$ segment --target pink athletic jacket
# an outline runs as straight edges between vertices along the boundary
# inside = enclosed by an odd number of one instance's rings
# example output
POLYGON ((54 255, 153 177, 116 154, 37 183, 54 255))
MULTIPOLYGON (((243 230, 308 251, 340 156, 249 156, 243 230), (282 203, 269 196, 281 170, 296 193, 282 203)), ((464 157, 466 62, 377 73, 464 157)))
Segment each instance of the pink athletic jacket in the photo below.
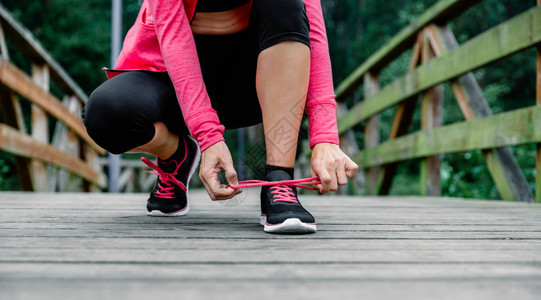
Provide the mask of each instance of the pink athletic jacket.
MULTIPOLYGON (((115 70, 145 70, 162 72, 167 71, 174 85, 185 122, 191 134, 197 141, 202 151, 223 139, 224 126, 220 124, 218 116, 212 106, 204 84, 190 23, 195 14, 196 0, 144 0, 136 21, 125 37, 122 51, 115 66, 115 70)), ((338 137, 336 123, 336 106, 326 32, 322 14, 320 0, 304 0, 310 25, 311 57, 311 65, 308 95, 305 110, 309 120, 310 147, 323 142, 338 144, 338 137)), ((119 74, 110 69, 107 73, 109 78, 119 74)))

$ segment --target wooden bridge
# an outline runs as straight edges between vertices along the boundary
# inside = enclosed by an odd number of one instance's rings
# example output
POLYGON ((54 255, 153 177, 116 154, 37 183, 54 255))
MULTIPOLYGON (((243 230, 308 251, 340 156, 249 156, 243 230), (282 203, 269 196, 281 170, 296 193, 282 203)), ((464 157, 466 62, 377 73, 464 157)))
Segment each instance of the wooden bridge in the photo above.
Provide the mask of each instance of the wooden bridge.
MULTIPOLYGON (((536 97, 531 106, 496 114, 488 104, 472 72, 513 55, 541 46, 541 5, 528 10, 460 44, 447 24, 467 10, 472 9, 482 0, 440 0, 364 62, 336 90, 339 107, 339 128, 342 146, 364 170, 345 190, 350 196, 324 196, 304 195, 301 201, 317 216, 319 232, 310 236, 281 236, 264 234, 258 224, 257 191, 249 191, 246 201, 240 207, 230 208, 211 203, 203 190, 194 190, 192 212, 185 218, 150 218, 144 214, 145 193, 103 194, 106 182, 100 157, 105 152, 88 137, 79 116, 87 97, 29 33, 0 5, 0 100, 3 117, 0 124, 0 149, 14 155, 22 189, 29 192, 0 192, 0 298, 13 299, 74 297, 83 298, 190 298, 286 298, 471 299, 538 299, 541 295, 541 203, 541 185, 541 52, 537 49, 536 97), (441 198, 440 158, 442 154, 481 150, 502 201, 441 198), (388 197, 400 163, 414 159, 421 159, 419 196, 388 197), (537 163, 535 182, 528 181, 508 146, 538 145, 530 160, 537 163), (443 125, 442 84, 450 84, 465 121, 443 125), (391 63, 411 52, 409 71, 382 87, 378 75, 391 63), (29 71, 10 62, 10 51, 21 51, 32 65, 29 71), (383 114, 393 114, 391 132, 383 136, 380 128, 383 114), (419 101, 421 118, 418 131, 410 126, 419 101), (362 145, 358 143, 359 128, 364 129, 362 145), (64 95, 50 93, 51 83, 64 95), (23 112, 28 105, 32 111, 28 120, 23 112)), ((137 187, 145 191, 153 182, 137 167, 127 160, 122 174, 124 190, 137 187)), ((301 173, 309 171, 307 147, 297 164, 301 173)))
POLYGON ((145 215, 146 194, 0 193, 0 299, 57 299, 61 298, 94 299, 419 299, 538 299, 541 293, 541 205, 521 202, 504 202, 426 197, 347 197, 303 196, 300 201, 316 216, 319 231, 312 235, 273 235, 264 233, 259 223, 258 190, 250 190, 245 201, 238 207, 228 207, 211 202, 203 190, 191 192, 193 203, 190 213, 184 218, 153 218, 145 215))

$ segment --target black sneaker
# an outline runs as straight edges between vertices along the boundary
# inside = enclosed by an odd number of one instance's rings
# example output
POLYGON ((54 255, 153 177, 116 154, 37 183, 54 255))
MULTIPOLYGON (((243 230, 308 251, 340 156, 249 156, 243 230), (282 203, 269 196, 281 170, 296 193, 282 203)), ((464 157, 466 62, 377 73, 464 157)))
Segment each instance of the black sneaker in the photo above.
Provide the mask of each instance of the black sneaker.
MULTIPOLYGON (((297 188, 285 185, 275 185, 271 186, 263 186, 261 192, 261 208, 262 212, 260 222, 264 227, 264 231, 270 233, 312 233, 316 232, 316 225, 314 217, 305 209, 302 206, 298 199, 297 188)), ((281 170, 275 170, 268 173, 265 178, 266 181, 276 181, 291 180, 291 177, 285 172, 281 170)))
POLYGON ((157 172, 150 173, 158 175, 157 183, 147 202, 147 214, 151 216, 181 216, 186 215, 189 211, 189 205, 188 192, 189 182, 197 167, 200 159, 200 152, 197 143, 190 137, 180 138, 178 151, 167 161, 163 161, 157 158, 157 166, 144 157, 140 159, 157 172))

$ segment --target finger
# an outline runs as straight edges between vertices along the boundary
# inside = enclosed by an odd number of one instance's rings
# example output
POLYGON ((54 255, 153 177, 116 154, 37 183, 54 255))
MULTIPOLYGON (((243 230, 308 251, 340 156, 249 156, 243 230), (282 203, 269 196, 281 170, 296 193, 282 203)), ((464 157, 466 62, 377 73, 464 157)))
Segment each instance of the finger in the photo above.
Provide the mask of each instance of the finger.
POLYGON ((221 185, 219 189, 214 191, 216 198, 216 200, 224 200, 229 199, 238 194, 242 192, 240 189, 232 189, 232 188, 225 185, 221 185))
POLYGON ((206 177, 207 179, 207 183, 209 186, 214 196, 214 200, 224 200, 233 197, 236 192, 236 190, 226 185, 221 183, 218 178, 218 173, 212 172, 206 177))
POLYGON ((345 169, 347 177, 352 178, 355 176, 358 170, 358 165, 350 159, 348 157, 348 159, 346 163, 346 167, 345 169))
POLYGON ((201 174, 201 178, 206 188, 209 195, 213 201, 218 200, 222 200, 231 198, 234 190, 230 188, 227 190, 225 185, 220 182, 218 178, 218 170, 203 170, 199 173, 201 174))
POLYGON ((219 200, 224 197, 223 196, 223 192, 220 190, 223 189, 222 185, 218 179, 217 174, 213 174, 214 176, 210 175, 212 176, 207 177, 207 184, 213 196, 212 200, 219 200))
POLYGON ((238 185, 238 179, 237 174, 234 168, 230 165, 225 168, 224 169, 227 181, 229 184, 230 185, 238 185))
POLYGON ((337 174, 336 170, 334 170, 329 173, 331 177, 331 181, 329 186, 329 190, 332 191, 337 191, 338 189, 338 185, 337 174))
POLYGON ((326 169, 322 169, 322 170, 318 172, 321 183, 320 190, 319 188, 320 193, 328 193, 331 185, 332 178, 330 174, 328 173, 326 169))
POLYGON ((325 167, 325 169, 329 175, 330 176, 329 189, 330 191, 334 191, 338 190, 338 181, 337 172, 339 172, 343 165, 343 163, 339 163, 339 161, 333 158, 332 162, 328 162, 325 167))
POLYGON ((348 168, 344 166, 343 168, 340 168, 336 170, 336 174, 338 183, 338 185, 343 185, 347 184, 347 179, 346 168, 348 168))
POLYGON ((213 191, 212 190, 209 185, 206 181, 205 177, 203 175, 201 171, 199 175, 201 180, 202 181, 209 196, 213 201, 217 199, 216 198, 213 191))
MULTIPOLYGON (((319 179, 319 176, 312 167, 311 170, 311 177, 318 177, 319 179)), ((313 184, 312 187, 317 190, 320 190, 321 188, 321 184, 313 184)))

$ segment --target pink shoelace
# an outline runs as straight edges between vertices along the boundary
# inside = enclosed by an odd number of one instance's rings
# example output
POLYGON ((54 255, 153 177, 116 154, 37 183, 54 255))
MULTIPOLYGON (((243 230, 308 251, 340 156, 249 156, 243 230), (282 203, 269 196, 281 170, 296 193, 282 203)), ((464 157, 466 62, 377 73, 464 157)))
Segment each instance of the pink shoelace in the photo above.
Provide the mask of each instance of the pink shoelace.
POLYGON ((313 190, 317 189, 310 185, 322 184, 318 177, 313 177, 311 178, 307 178, 290 180, 274 181, 248 180, 239 182, 237 185, 230 185, 228 186, 234 189, 253 187, 262 186, 270 186, 269 190, 274 197, 273 202, 281 201, 282 202, 299 203, 291 187, 303 188, 313 190))
POLYGON ((145 157, 141 157, 141 160, 151 168, 156 171, 147 171, 151 174, 158 175, 159 181, 158 185, 158 189, 156 192, 156 196, 162 198, 174 199, 174 188, 173 184, 179 186, 182 190, 186 191, 186 186, 180 181, 174 177, 177 173, 178 168, 172 173, 167 173, 165 172, 155 164, 150 161, 145 157))
POLYGON ((175 163, 176 167, 174 171, 170 173, 164 172, 160 167, 153 163, 145 157, 141 157, 141 161, 156 171, 148 171, 148 173, 153 174, 158 176, 160 182, 158 185, 158 189, 156 193, 156 197, 163 198, 174 199, 174 188, 173 183, 179 187, 184 191, 188 190, 185 185, 175 177, 181 165, 183 164, 187 157, 187 144, 185 139, 184 144, 185 149, 184 153, 184 157, 180 163, 178 163, 174 160, 168 163, 175 163))

